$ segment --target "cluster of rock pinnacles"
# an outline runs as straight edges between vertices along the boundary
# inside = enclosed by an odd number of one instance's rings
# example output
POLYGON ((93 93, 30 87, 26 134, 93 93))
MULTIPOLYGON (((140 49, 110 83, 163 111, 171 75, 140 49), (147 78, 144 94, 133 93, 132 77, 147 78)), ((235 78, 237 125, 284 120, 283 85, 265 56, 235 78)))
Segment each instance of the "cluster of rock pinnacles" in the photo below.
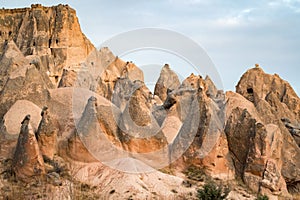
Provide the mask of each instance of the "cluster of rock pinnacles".
POLYGON ((13 169, 18 178, 25 179, 29 177, 41 175, 45 174, 44 160, 52 160, 56 151, 56 142, 58 130, 54 124, 53 126, 54 121, 51 116, 48 112, 48 108, 46 105, 42 110, 41 114, 42 118, 38 127, 38 129, 35 133, 30 123, 31 115, 26 115, 24 119, 21 124, 21 128, 15 152, 13 158, 13 169))
MULTIPOLYGON (((153 96, 144 82, 143 72, 133 62, 125 62, 116 56, 106 47, 97 50, 81 31, 75 11, 68 6, 60 5, 53 7, 44 7, 40 5, 34 5, 30 8, 18 9, 0 9, 1 18, 0 51, 1 58, 0 63, 0 117, 12 119, 10 123, 0 124, 1 133, 5 133, 5 127, 9 129, 7 135, 16 133, 13 128, 20 120, 12 122, 21 110, 20 106, 39 110, 44 105, 50 106, 42 108, 42 118, 35 130, 31 123, 37 118, 27 115, 22 122, 17 143, 13 157, 13 170, 18 178, 25 180, 29 177, 47 174, 51 168, 48 164, 58 155, 73 165, 81 161, 81 169, 87 166, 96 169, 84 174, 91 178, 91 182, 101 180, 93 172, 98 170, 102 174, 109 174, 104 178, 109 183, 116 177, 122 177, 123 183, 115 182, 112 187, 117 186, 125 191, 132 187, 131 183, 126 185, 129 175, 111 172, 109 167, 105 167, 98 162, 97 168, 93 164, 97 161, 84 146, 78 136, 88 135, 91 148, 102 151, 102 155, 112 159, 115 155, 107 150, 110 146, 99 146, 101 140, 95 140, 94 131, 100 128, 110 143, 132 154, 146 154, 160 149, 165 146, 178 150, 187 144, 190 138, 194 138, 184 153, 172 164, 180 172, 192 165, 204 170, 207 175, 223 180, 241 179, 252 191, 278 196, 288 197, 292 194, 300 194, 300 99, 288 82, 284 81, 277 75, 266 74, 258 65, 244 74, 237 85, 235 92, 226 92, 218 90, 211 79, 192 74, 181 82, 167 64, 162 68, 153 96), (147 133, 139 127, 148 126, 155 130, 159 130, 157 135, 144 139, 134 137, 147 133), (65 144, 66 154, 56 152, 60 133, 62 135, 61 144, 65 144), (83 107, 75 114, 70 102, 76 98, 83 102, 74 102, 83 107), (91 97, 96 92, 98 98, 91 97), (79 126, 74 125, 74 117, 79 126)), ((163 174, 164 179, 170 181, 165 185, 171 185, 175 177, 163 174)), ((141 181, 138 176, 130 176, 131 180, 141 181)), ((148 165, 153 164, 145 159, 137 157, 148 165)), ((86 181, 85 176, 78 175, 77 179, 86 181)), ((147 196, 151 191, 142 189, 147 196)), ((166 192, 159 189, 152 193, 166 192)), ((79 170, 75 169, 73 174, 77 175, 79 170)), ((11 146, 7 145, 6 149, 12 150, 11 146)), ((163 176, 156 170, 157 176, 163 176)), ((136 184, 135 189, 141 186, 136 184)), ((12 156, 7 153, 6 157, 12 156)))

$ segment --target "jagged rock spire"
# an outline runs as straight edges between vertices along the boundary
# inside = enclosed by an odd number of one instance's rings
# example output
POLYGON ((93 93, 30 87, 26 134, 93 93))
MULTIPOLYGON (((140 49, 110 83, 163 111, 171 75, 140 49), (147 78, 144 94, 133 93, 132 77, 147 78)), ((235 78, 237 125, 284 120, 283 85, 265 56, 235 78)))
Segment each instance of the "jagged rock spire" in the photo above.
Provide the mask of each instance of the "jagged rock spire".
POLYGON ((167 97, 167 92, 171 90, 177 89, 180 85, 180 82, 178 77, 176 73, 172 70, 170 68, 168 64, 165 64, 161 71, 160 76, 155 86, 154 94, 158 96, 162 101, 165 101, 167 97))
POLYGON ((41 113, 42 118, 39 125, 36 135, 41 152, 43 156, 47 158, 52 160, 56 152, 57 140, 58 129, 57 124, 55 120, 49 113, 48 108, 47 106, 44 106, 41 113))
POLYGON ((30 177, 45 174, 44 162, 41 154, 39 148, 35 135, 29 122, 30 122, 30 115, 26 115, 22 123, 19 136, 18 141, 15 152, 13 158, 13 169, 17 177, 21 179, 25 180, 30 177))
POLYGON ((90 153, 88 147, 87 149, 87 144, 88 142, 92 142, 97 143, 97 135, 99 131, 99 126, 97 116, 97 98, 93 96, 91 96, 88 100, 84 111, 78 124, 76 129, 71 136, 68 141, 68 152, 71 157, 76 160, 84 162, 97 162, 98 160, 90 153))

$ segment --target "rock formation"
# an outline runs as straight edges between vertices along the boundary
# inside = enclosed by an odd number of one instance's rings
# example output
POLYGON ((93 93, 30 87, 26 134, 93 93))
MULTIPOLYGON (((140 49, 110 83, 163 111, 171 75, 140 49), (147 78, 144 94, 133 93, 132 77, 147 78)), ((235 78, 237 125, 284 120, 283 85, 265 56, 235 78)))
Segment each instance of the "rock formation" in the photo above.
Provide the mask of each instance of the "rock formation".
POLYGON ((44 7, 38 4, 36 5, 32 5, 31 8, 4 10, 0 10, 1 21, 0 54, 2 54, 2 47, 5 46, 6 41, 10 41, 13 40, 24 55, 25 56, 31 56, 32 60, 40 60, 40 70, 49 72, 49 76, 54 84, 58 84, 64 67, 77 65, 85 60, 89 54, 94 48, 87 38, 81 32, 75 10, 66 5, 60 5, 53 7, 44 7))
POLYGON ((299 169, 299 164, 298 159, 300 151, 295 137, 292 133, 294 129, 288 128, 291 122, 295 123, 299 123, 299 112, 297 109, 299 99, 289 84, 277 75, 271 75, 264 73, 260 66, 247 71, 242 77, 237 86, 237 92, 244 96, 244 98, 236 95, 233 101, 234 95, 229 96, 227 102, 235 101, 236 109, 232 109, 232 103, 230 103, 230 109, 226 111, 228 114, 231 109, 231 115, 228 120, 225 131, 227 135, 229 146, 235 165, 236 171, 250 187, 254 190, 276 195, 287 195, 287 190, 293 193, 299 191, 299 179, 297 174, 299 169), (249 102, 245 101, 245 97, 249 102), (244 103, 237 103, 239 101, 244 103))
POLYGON ((144 76, 142 71, 133 63, 129 62, 125 62, 119 58, 117 56, 114 61, 107 66, 107 67, 98 78, 98 84, 95 90, 97 94, 98 94, 105 97, 110 100, 112 99, 116 81, 120 78, 127 78, 132 81, 138 80, 140 81, 144 81, 144 76))
MULTIPOLYGON (((250 101, 257 105, 261 99, 267 100, 272 107, 277 107, 279 110, 281 106, 282 111, 285 110, 286 115, 291 118, 294 118, 289 120, 299 120, 300 116, 299 117, 300 109, 299 98, 292 88, 289 83, 281 79, 277 74, 273 75, 266 74, 262 69, 263 68, 257 67, 259 68, 254 68, 247 71, 242 77, 236 87, 236 92, 240 94, 250 101)), ((278 114, 283 114, 282 112, 278 112, 278 114)))
POLYGON ((55 154, 57 150, 57 146, 58 126, 58 122, 49 114, 48 107, 44 106, 41 113, 42 118, 39 125, 38 129, 36 133, 36 137, 39 145, 40 150, 44 158, 44 159, 53 160, 55 154))
POLYGON ((135 87, 135 85, 130 79, 126 78, 119 78, 116 82, 114 89, 114 92, 112 98, 112 103, 113 103, 123 112, 128 102, 131 97, 133 92, 135 92, 136 88, 137 90, 139 86, 138 83, 135 87))
POLYGON ((45 174, 45 171, 43 158, 39 149, 38 143, 35 137, 35 135, 29 122, 30 122, 30 115, 27 115, 22 122, 22 127, 21 125, 20 133, 17 144, 13 159, 13 169, 17 177, 23 180, 25 180, 28 178, 45 174))
POLYGON ((48 84, 47 79, 50 81, 48 77, 44 78, 34 65, 30 64, 18 49, 13 41, 10 42, 5 45, 5 51, 3 56, 1 60, 1 80, 2 84, 0 98, 1 105, 0 114, 1 118, 17 100, 25 99, 31 101, 37 105, 42 107, 41 103, 46 101, 47 97, 47 88, 48 84), (16 93, 16 91, 21 91, 23 92, 16 93))
POLYGON ((119 123, 121 133, 120 134, 121 140, 128 150, 131 151, 141 153, 151 152, 160 149, 166 145, 166 139, 164 135, 160 132, 160 128, 156 120, 152 114, 151 111, 153 103, 152 99, 152 95, 148 88, 146 87, 144 83, 136 80, 133 84, 132 91, 128 98, 128 101, 120 119, 120 125, 119 123))
POLYGON ((0 180, 1 194, 8 186, 10 180, 2 181, 12 174, 2 165, 11 165, 16 176, 21 180, 28 181, 32 177, 46 175, 55 191, 67 194, 61 198, 71 197, 76 183, 89 184, 93 187, 82 185, 81 189, 97 193, 99 198, 175 199, 188 198, 193 199, 197 187, 201 187, 202 183, 184 176, 183 172, 191 167, 214 179, 227 184, 239 185, 240 180, 246 185, 242 192, 233 189, 231 197, 242 196, 254 199, 246 190, 267 195, 273 199, 297 197, 300 193, 300 99, 287 81, 282 80, 279 76, 266 74, 259 65, 243 74, 236 88, 236 92, 218 90, 210 78, 192 74, 180 83, 176 73, 166 64, 162 69, 153 95, 144 82, 144 74, 134 63, 124 61, 104 47, 98 51, 82 33, 74 10, 66 5, 47 7, 33 4, 31 8, 17 9, 0 9, 0 167, 1 171, 0 180), (20 132, 16 124, 25 117, 20 132), (172 175, 163 174, 157 170, 165 171, 172 175), (19 138, 11 137, 19 132, 19 138), (44 107, 40 116, 41 109, 45 104, 50 108, 44 107))
POLYGON ((4 51, 2 54, 1 62, 0 63, 1 67, 0 72, 1 80, 0 91, 1 91, 7 82, 10 76, 16 77, 21 76, 25 77, 26 70, 26 66, 29 67, 29 62, 24 56, 13 41, 9 41, 4 44, 4 51))
POLYGON ((7 134, 14 135, 18 135, 20 131, 20 128, 16 126, 16 122, 21 121, 22 121, 27 114, 30 114, 31 118, 30 123, 32 127, 34 132, 38 129, 39 122, 41 119, 40 114, 41 110, 38 106, 31 102, 26 100, 19 100, 11 106, 11 107, 8 111, 3 117, 4 121, 4 126, 6 127, 7 133, 7 134))
POLYGON ((89 148, 94 148, 89 146, 94 146, 94 145, 90 143, 93 142, 96 146, 98 139, 98 135, 100 131, 100 127, 98 124, 96 106, 97 108, 97 99, 94 97, 90 97, 92 98, 89 98, 88 102, 84 111, 82 117, 79 122, 77 128, 74 133, 69 139, 68 144, 68 149, 70 156, 74 159, 79 160, 85 162, 97 162, 97 160, 93 154, 92 156, 92 152, 89 152, 89 148), (90 144, 88 144, 84 142, 84 141, 86 137, 89 143, 90 144))
POLYGON ((154 93, 154 95, 156 95, 163 101, 165 101, 167 97, 167 93, 173 90, 178 88, 180 86, 180 82, 175 72, 173 72, 170 68, 168 64, 165 64, 161 71, 160 76, 155 86, 154 93))
POLYGON ((117 122, 119 118, 120 114, 118 109, 116 108, 106 100, 102 98, 101 103, 97 104, 97 98, 93 96, 89 98, 84 111, 79 122, 78 123, 75 131, 68 140, 68 153, 73 159, 84 162, 95 162, 111 160, 113 157, 117 158, 119 153, 122 157, 122 152, 118 153, 118 146, 122 147, 118 138, 118 131, 117 122))
POLYGON ((299 147, 300 147, 300 126, 298 125, 292 124, 289 119, 285 118, 280 119, 282 120, 282 121, 285 125, 285 126, 289 131, 294 138, 299 147))
POLYGON ((105 47, 104 47, 97 51, 96 49, 90 53, 86 59, 81 63, 77 66, 69 67, 63 69, 62 77, 58 85, 59 88, 64 87, 74 87, 85 88, 94 91, 97 89, 98 85, 98 80, 102 74, 103 73, 104 73, 106 69, 115 59, 115 57, 109 49, 105 47))
POLYGON ((26 73, 25 77, 10 77, 10 78, 7 82, 0 95, 0 104, 1 102, 0 116, 2 117, 17 100, 27 100, 32 102, 38 106, 40 107, 47 102, 48 98, 48 91, 46 86, 41 77, 39 72, 37 71, 35 67, 31 66, 30 67, 26 69, 26 73), (16 92, 16 91, 20 91, 21 92, 16 92))
POLYGON ((287 190, 285 181, 281 173, 282 165, 281 156, 283 139, 280 129, 275 124, 269 124, 265 126, 261 123, 256 121, 246 109, 236 108, 232 113, 227 123, 226 130, 230 151, 232 155, 237 175, 240 176, 251 189, 257 192, 261 191, 268 190, 276 194, 287 195, 287 190))
POLYGON ((209 97, 214 99, 215 98, 219 95, 217 94, 220 94, 220 90, 219 92, 216 86, 215 86, 213 82, 209 76, 206 76, 205 78, 205 82, 207 89, 207 96, 209 96, 209 97))
POLYGON ((179 88, 170 93, 167 99, 176 98, 173 102, 177 102, 169 109, 169 117, 171 113, 177 113, 176 115, 183 123, 172 145, 176 157, 176 149, 182 149, 187 148, 183 156, 185 164, 186 166, 193 165, 205 168, 207 174, 209 174, 214 177, 218 177, 226 180, 234 178, 234 170, 230 159, 228 146, 225 134, 223 130, 223 126, 225 121, 224 114, 224 101, 222 94, 219 98, 216 94, 213 99, 209 97, 213 95, 209 95, 208 86, 213 86, 212 83, 208 83, 199 76, 192 74, 187 78, 185 79, 179 88))

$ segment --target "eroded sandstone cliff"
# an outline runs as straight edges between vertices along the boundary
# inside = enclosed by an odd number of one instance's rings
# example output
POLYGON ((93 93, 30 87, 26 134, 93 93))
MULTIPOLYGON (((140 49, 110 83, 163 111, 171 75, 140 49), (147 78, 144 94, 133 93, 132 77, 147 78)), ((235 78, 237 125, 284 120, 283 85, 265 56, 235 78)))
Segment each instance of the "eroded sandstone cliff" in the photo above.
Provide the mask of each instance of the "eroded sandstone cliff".
POLYGON ((0 39, 0 55, 4 52, 5 47, 9 41, 13 41, 27 59, 33 64, 37 65, 40 70, 48 72, 49 76, 54 84, 57 84, 61 76, 63 68, 77 66, 86 59, 86 58, 94 48, 90 42, 81 31, 76 14, 75 10, 66 5, 60 5, 53 7, 44 7, 38 4, 30 6, 32 8, 12 9, 0 9, 0 24, 1 28, 0 39))

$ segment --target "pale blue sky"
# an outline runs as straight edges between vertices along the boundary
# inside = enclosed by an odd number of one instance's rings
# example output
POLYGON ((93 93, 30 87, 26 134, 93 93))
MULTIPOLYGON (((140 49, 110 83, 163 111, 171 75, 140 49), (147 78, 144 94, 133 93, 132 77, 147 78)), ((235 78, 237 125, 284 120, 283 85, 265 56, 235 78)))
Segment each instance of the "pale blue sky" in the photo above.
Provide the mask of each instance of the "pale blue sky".
POLYGON ((223 81, 224 88, 227 90, 233 90, 240 77, 245 71, 256 63, 260 64, 266 72, 279 74, 284 79, 289 81, 300 95, 300 0, 246 0, 242 1, 224 0, 140 0, 113 1, 109 0, 61 1, 51 0, 53 1, 42 0, 38 1, 16 0, 1 0, 0 6, 8 8, 29 6, 33 3, 41 3, 48 6, 61 3, 68 4, 76 10, 83 31, 90 40, 97 46, 103 42, 116 34, 134 29, 148 27, 164 28, 176 31, 190 37, 204 48, 213 61, 223 81))

